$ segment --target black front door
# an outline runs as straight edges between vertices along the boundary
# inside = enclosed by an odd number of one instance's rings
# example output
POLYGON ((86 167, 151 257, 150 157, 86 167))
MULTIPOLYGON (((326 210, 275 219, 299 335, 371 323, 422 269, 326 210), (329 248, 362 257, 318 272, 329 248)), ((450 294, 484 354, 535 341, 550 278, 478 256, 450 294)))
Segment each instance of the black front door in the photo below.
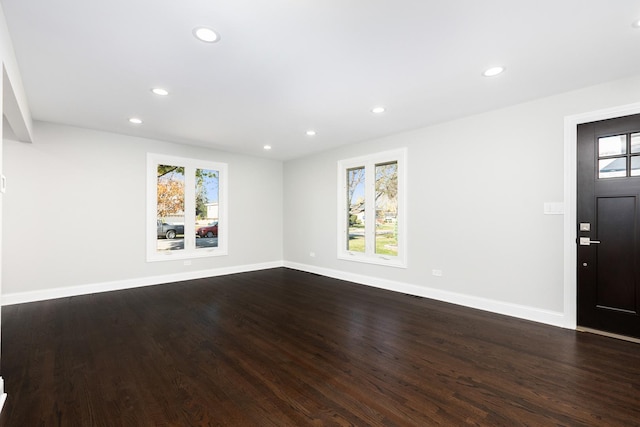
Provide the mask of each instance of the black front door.
POLYGON ((636 115, 578 125, 578 207, 577 275, 578 279, 578 325, 584 327, 640 338, 640 263, 638 259, 640 252, 640 115, 636 115))

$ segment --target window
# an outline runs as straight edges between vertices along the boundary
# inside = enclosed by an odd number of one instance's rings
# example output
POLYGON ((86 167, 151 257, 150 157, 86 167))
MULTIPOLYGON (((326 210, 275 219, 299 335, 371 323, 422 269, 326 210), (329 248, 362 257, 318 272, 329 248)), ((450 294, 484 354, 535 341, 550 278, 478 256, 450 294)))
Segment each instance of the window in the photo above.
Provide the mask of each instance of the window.
POLYGON ((598 178, 603 179, 634 176, 640 176, 640 133, 626 134, 602 137, 598 138, 598 178))
POLYGON ((406 237, 405 204, 406 148, 338 162, 338 258, 348 260, 400 267, 406 267, 406 237))
POLYGON ((227 254, 226 182, 227 176, 227 164, 217 163, 150 153, 147 157, 147 261, 195 258, 227 254))

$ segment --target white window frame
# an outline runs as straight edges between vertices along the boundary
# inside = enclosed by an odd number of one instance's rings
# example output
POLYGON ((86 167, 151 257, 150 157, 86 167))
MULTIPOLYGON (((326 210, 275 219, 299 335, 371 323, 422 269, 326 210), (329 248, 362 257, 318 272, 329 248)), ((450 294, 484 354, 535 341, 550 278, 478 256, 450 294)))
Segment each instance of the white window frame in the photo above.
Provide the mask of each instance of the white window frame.
POLYGON ((407 170, 407 148, 402 148, 395 150, 387 151, 339 161, 337 166, 338 180, 338 222, 337 239, 338 247, 337 255, 338 259, 402 268, 407 268, 407 217, 406 212, 407 200, 407 182, 406 178, 407 170), (398 169, 398 214, 397 218, 398 230, 398 256, 375 254, 375 165, 397 161, 398 169), (349 208, 347 200, 347 170, 360 167, 365 167, 365 252, 351 251, 347 250, 348 228, 348 216, 349 208))
POLYGON ((161 154, 147 153, 147 214, 146 253, 148 262, 201 258, 228 255, 228 229, 229 225, 227 213, 228 209, 228 198, 227 187, 228 167, 226 163, 214 162, 161 154), (184 249, 180 250, 166 251, 157 251, 157 168, 158 164, 180 166, 185 168, 185 200, 184 249), (196 248, 195 225, 196 221, 195 214, 195 169, 215 170, 219 172, 218 187, 219 192, 218 197, 219 214, 218 225, 218 246, 214 248, 196 248))

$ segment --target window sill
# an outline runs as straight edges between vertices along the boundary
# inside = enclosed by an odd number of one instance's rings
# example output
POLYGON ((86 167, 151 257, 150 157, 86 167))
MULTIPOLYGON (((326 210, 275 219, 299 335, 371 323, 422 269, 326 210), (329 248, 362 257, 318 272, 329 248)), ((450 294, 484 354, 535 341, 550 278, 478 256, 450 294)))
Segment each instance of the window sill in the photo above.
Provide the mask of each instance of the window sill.
POLYGON ((407 268, 407 264, 405 260, 397 257, 393 257, 381 255, 368 256, 361 253, 355 252, 343 252, 338 255, 338 259, 348 261, 358 262, 378 265, 399 268, 407 268))

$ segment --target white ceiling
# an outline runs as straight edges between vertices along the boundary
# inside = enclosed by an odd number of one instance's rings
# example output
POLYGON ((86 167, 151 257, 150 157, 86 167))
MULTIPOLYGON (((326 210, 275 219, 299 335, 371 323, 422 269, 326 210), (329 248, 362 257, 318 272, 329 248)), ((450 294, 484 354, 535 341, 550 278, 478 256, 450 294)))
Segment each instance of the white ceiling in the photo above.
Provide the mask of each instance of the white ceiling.
POLYGON ((640 30, 631 25, 640 18, 639 0, 393 0, 55 0, 0 0, 7 20, 32 114, 35 119, 285 160, 345 144, 363 141, 606 81, 640 74, 640 30), (215 29, 222 39, 210 45, 196 40, 191 31, 200 24, 215 29), (483 70, 494 65, 505 65, 506 72, 494 78, 482 77, 483 70), (159 85, 171 93, 162 99, 149 91, 159 85), (127 122, 130 116, 139 116, 145 123, 136 126, 127 122), (387 112, 376 116, 369 111, 380 104, 387 112), (304 134, 309 128, 318 131, 314 138, 304 134), (264 152, 265 143, 274 148, 264 152))

